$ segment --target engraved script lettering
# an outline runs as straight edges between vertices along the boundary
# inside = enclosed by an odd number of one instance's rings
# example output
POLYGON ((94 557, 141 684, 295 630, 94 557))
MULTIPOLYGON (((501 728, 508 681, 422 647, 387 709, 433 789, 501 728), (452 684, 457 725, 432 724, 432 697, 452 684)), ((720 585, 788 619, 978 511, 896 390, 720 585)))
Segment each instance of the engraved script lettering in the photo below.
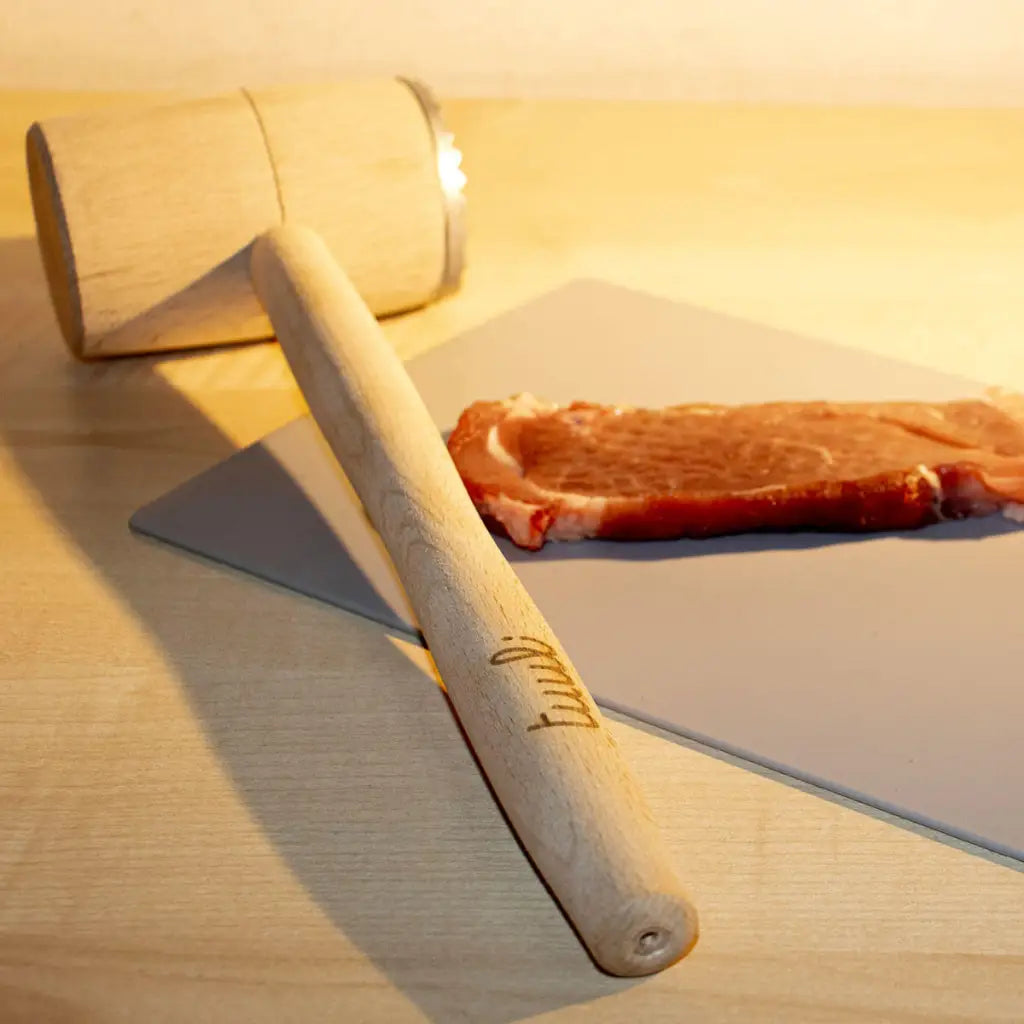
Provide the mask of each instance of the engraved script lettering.
POLYGON ((528 667, 534 672, 534 682, 543 687, 540 692, 545 696, 557 699, 559 703, 552 700, 547 711, 540 713, 537 721, 527 727, 527 731, 555 727, 571 727, 598 728, 599 724, 591 711, 589 703, 552 646, 540 639, 528 636, 506 636, 501 640, 509 645, 501 648, 490 657, 490 664, 498 666, 528 659, 534 659, 528 667), (551 712, 560 712, 564 714, 552 716, 551 712))

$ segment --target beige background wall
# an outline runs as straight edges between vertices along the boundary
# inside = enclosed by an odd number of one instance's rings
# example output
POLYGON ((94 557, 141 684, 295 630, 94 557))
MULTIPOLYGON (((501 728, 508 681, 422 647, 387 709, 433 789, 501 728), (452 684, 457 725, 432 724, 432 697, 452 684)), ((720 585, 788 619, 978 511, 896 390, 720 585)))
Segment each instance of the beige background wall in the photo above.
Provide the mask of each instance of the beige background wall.
POLYGON ((312 78, 364 71, 416 73, 447 94, 604 95, 708 99, 1004 105, 1024 103, 1024 0, 641 0, 364 0, 117 0, 0 0, 0 87, 117 88, 163 87, 207 89, 292 78, 312 78))

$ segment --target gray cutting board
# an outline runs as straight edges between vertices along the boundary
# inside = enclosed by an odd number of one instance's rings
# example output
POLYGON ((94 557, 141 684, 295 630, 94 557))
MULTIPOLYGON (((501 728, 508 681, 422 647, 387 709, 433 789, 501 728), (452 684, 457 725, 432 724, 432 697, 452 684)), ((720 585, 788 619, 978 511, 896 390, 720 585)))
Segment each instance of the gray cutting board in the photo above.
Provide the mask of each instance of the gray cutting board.
MULTIPOLYGON (((1024 531, 1000 517, 887 536, 792 535, 630 544, 604 542, 552 545, 533 555, 498 542, 564 644, 598 703, 997 851, 1024 860, 1024 643, 1019 597, 1024 573, 1024 531)), ((732 402, 790 399, 946 399, 981 394, 980 384, 602 283, 579 280, 482 325, 407 364, 441 432, 474 400, 527 391, 562 402, 576 398, 657 406, 689 401, 732 402)), ((133 529, 415 634, 415 625, 389 560, 311 420, 293 422, 137 512, 133 529)))

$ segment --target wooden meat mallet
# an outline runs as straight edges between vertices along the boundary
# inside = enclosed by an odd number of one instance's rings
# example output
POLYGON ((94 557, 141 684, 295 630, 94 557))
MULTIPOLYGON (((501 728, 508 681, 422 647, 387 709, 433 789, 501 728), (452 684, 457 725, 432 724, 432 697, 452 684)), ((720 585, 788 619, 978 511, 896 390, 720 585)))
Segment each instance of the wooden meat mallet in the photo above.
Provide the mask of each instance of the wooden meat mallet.
MULTIPOLYGON (((119 151, 114 115, 101 126, 113 148, 108 155, 88 147, 95 124, 61 124, 60 158, 48 143, 49 126, 35 124, 28 135, 28 159, 40 242, 59 319, 73 350, 82 355, 172 347, 165 336, 190 345, 227 341, 228 328, 245 322, 256 337, 268 317, 310 410, 393 561, 456 713, 498 800, 531 859, 597 964, 612 975, 635 976, 656 973, 684 957, 698 940, 697 918, 640 789, 572 662, 481 520, 411 379, 374 318, 380 307, 427 299, 444 278, 443 216, 432 223, 428 248, 442 254, 429 273, 406 253, 380 251, 398 243, 395 212, 342 202, 333 217, 326 203, 319 211, 328 221, 293 216, 288 198, 264 211, 267 220, 245 238, 236 230, 230 272, 221 261, 200 266, 193 251, 186 261, 202 301, 192 302, 176 293, 157 310, 144 307, 145 282, 169 277, 179 254, 134 224, 138 248, 125 247, 118 260, 144 262, 123 270, 141 282, 131 297, 107 293, 108 317, 98 306, 76 311, 90 284, 77 278, 75 256, 81 237, 68 230, 67 201, 86 207, 106 160, 152 163, 151 156, 119 151), (377 300, 369 305, 353 275, 341 269, 352 259, 377 300), (365 272, 369 261, 391 258, 389 273, 365 272), (350 236, 376 251, 352 255, 350 236), (369 220, 379 212, 387 229, 378 235, 369 220), (345 216, 364 220, 349 236, 345 216), (218 310, 216 296, 222 285, 226 308, 218 310)), ((197 197, 195 211, 179 205, 173 232, 201 234, 208 229, 209 197, 197 197)), ((135 113, 124 138, 159 140, 147 120, 177 116, 167 110, 135 113)), ((116 234, 119 212, 137 202, 129 196, 123 203, 92 204, 96 220, 83 230, 102 231, 101 214, 116 234)), ((177 166, 213 157, 182 148, 175 153, 177 166)), ((385 176, 402 160, 393 153, 375 169, 385 176)), ((357 103, 374 91, 365 82, 351 94, 357 103)), ((159 185, 140 179, 134 187, 159 194, 159 185)), ((119 180, 126 189, 133 185, 123 168, 119 180)), ((287 176, 276 163, 271 169, 280 182, 287 176)), ((342 102, 344 87, 334 87, 334 102, 342 102)))

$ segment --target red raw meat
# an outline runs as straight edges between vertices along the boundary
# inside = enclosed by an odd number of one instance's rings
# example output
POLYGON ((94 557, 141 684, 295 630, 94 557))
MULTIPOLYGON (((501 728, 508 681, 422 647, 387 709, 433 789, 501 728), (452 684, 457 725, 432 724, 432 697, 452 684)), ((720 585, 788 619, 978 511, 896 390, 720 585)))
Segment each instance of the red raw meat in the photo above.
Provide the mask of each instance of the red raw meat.
POLYGON ((1024 399, 1000 396, 944 403, 771 403, 741 406, 683 405, 657 410, 578 402, 558 407, 525 394, 502 401, 480 401, 465 409, 448 441, 450 454, 476 507, 489 525, 525 549, 539 549, 546 541, 599 537, 627 540, 706 537, 759 530, 821 530, 859 532, 917 528, 940 521, 1001 512, 1024 522, 1024 399))

